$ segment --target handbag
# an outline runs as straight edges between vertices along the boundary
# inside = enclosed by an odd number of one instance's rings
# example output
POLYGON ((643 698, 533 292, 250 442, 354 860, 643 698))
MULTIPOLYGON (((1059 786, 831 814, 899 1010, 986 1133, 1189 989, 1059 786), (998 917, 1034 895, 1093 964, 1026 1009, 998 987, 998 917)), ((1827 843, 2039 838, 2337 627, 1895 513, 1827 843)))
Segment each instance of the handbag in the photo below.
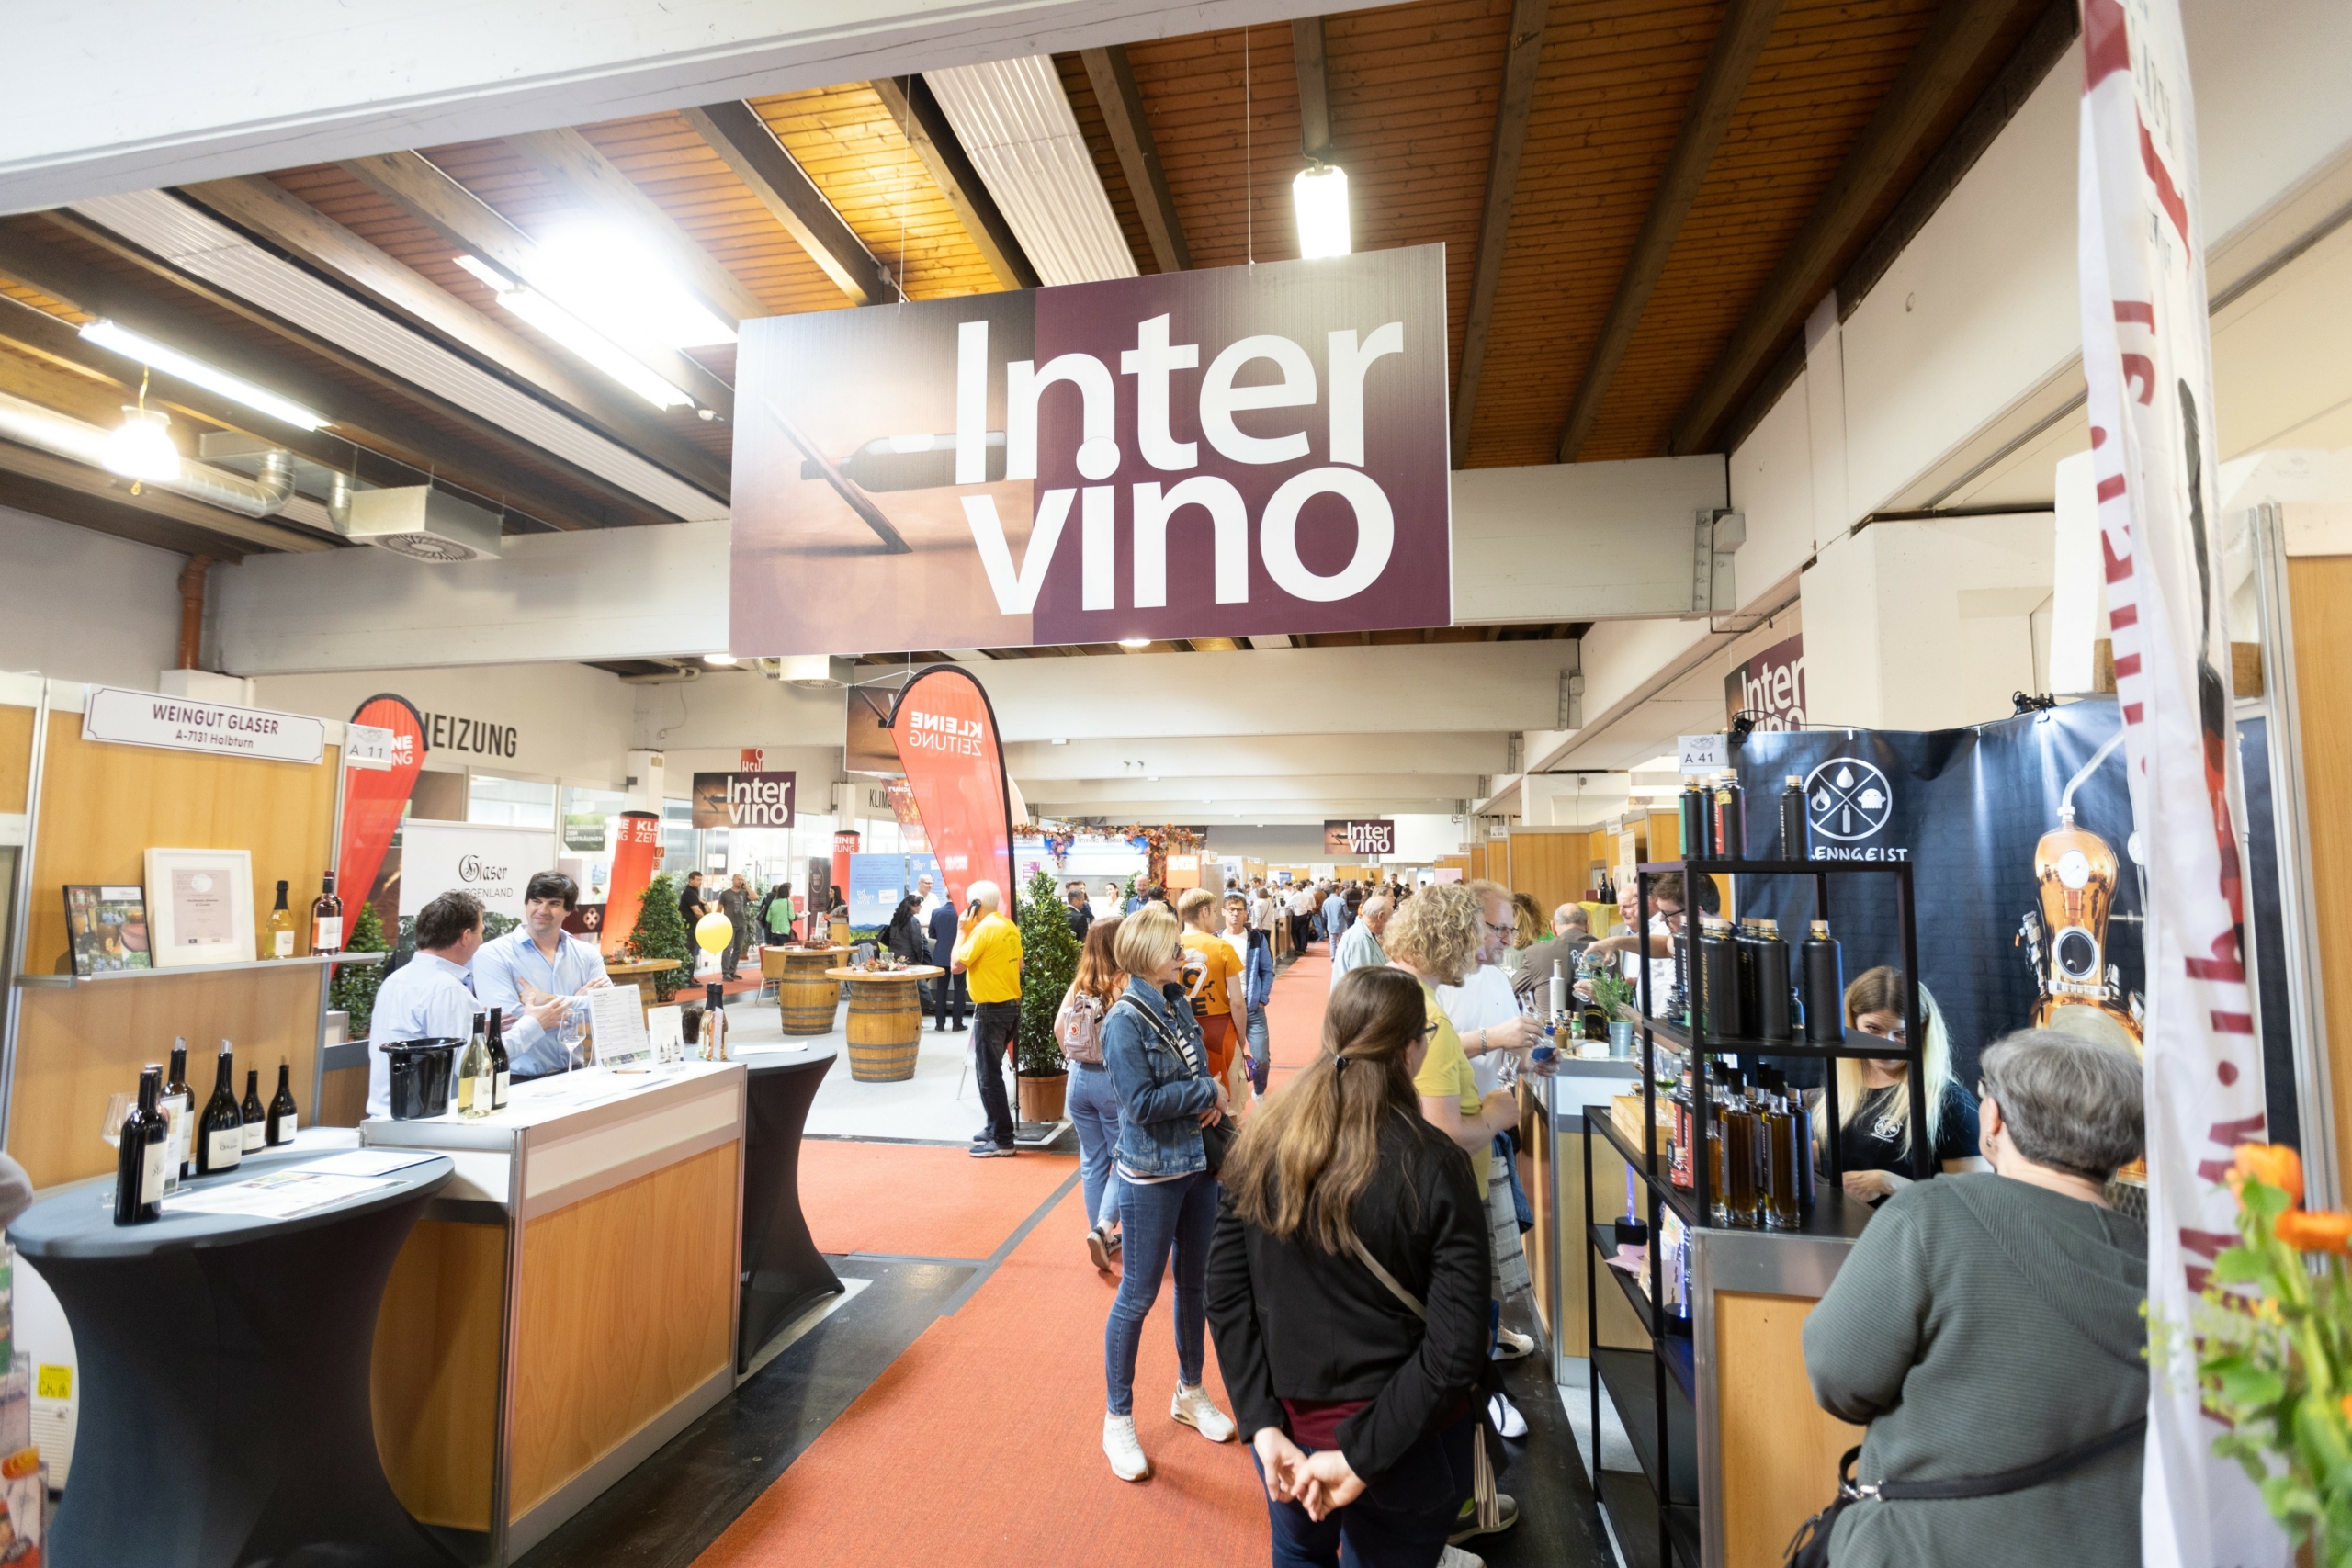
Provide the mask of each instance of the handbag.
MULTIPOLYGON (((1479 1415, 1474 1433, 1473 1495, 1476 1522, 1482 1530, 1499 1529, 1501 1517, 1496 1477, 1487 1447, 1487 1428, 1484 1415, 1479 1415)), ((1357 1257, 1380 1283, 1418 1317, 1426 1323, 1426 1308, 1369 1250, 1359 1236, 1351 1235, 1351 1243, 1357 1257)))
MULTIPOLYGON (((1207 1175, 1218 1175, 1238 1134, 1229 1117, 1220 1116, 1216 1122, 1202 1125, 1199 1129, 1207 1175)), ((1172 1041, 1166 1027, 1147 1010, 1134 1003, 1131 998, 1123 996, 1118 1005, 1134 1010, 1165 1044, 1175 1051, 1186 1064, 1194 1077, 1207 1077, 1201 1061, 1193 1053, 1187 1039, 1179 1031, 1172 1041)))
POLYGON ((1996 1495, 2030 1488, 2062 1477, 2143 1437, 2147 1423, 2144 1416, 2108 1434, 2052 1457, 1986 1476, 1939 1480, 1858 1483, 1850 1473, 1860 1454, 1860 1446, 1848 1450, 1839 1461, 1838 1497, 1799 1527, 1785 1553, 1785 1568, 1830 1568, 1829 1541, 1837 1519, 1845 1509, 1857 1503, 1909 1500, 1951 1500, 1996 1495))

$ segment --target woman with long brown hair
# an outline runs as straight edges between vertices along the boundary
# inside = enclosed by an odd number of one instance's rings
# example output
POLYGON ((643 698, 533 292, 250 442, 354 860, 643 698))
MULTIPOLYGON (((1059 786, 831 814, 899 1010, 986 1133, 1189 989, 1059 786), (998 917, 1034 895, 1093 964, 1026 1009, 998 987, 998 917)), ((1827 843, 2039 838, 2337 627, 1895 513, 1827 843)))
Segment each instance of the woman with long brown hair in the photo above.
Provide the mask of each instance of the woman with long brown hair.
POLYGON ((1095 1269, 1107 1271, 1120 1245, 1116 1225, 1120 1185, 1114 1163, 1119 1121, 1119 1100, 1102 1059, 1102 1027, 1107 1013, 1125 988, 1126 978, 1115 961, 1114 943, 1123 916, 1095 919, 1089 927, 1073 983, 1062 1001, 1055 1024, 1056 1042, 1070 1064, 1065 1106, 1078 1132, 1082 1185, 1088 1219, 1087 1247, 1095 1269))
POLYGON ((1250 1118, 1224 1168, 1224 1201, 1209 1259, 1207 1311, 1229 1395, 1267 1489, 1276 1563, 1337 1563, 1344 1542, 1349 1562, 1385 1568, 1425 1568, 1441 1561, 1473 1483, 1480 1380, 1487 1368, 1489 1261, 1484 1195, 1464 1150, 1423 1119, 1415 1083, 1432 1026, 1422 986, 1397 969, 1370 968, 1349 973, 1330 995, 1318 1057, 1250 1118))

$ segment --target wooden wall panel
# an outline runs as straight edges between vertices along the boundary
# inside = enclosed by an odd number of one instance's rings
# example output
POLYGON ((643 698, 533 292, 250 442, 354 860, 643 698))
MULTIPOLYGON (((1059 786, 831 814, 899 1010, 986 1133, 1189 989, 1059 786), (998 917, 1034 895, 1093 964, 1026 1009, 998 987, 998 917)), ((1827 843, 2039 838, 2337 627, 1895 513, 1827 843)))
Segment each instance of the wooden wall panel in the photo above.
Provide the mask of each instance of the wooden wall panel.
POLYGON ((1563 903, 1581 900, 1592 882, 1590 866, 1594 857, 1591 836, 1583 832, 1514 830, 1510 837, 1510 886, 1513 891, 1529 893, 1544 914, 1546 936, 1551 911, 1563 903))
POLYGON ((314 1114, 306 1119, 311 1125, 355 1127, 365 1119, 368 1082, 368 1068, 354 1066, 329 1071, 325 1076, 321 1100, 314 1114))
POLYGON ((1799 1523, 1833 1500, 1838 1459, 1861 1440, 1862 1428, 1839 1421, 1820 1409, 1814 1400, 1804 1362, 1800 1334, 1815 1302, 1807 1299, 1719 1292, 1714 1302, 1720 1421, 1724 1568, 1776 1568, 1799 1523))
POLYGON ((405 1508, 424 1523, 480 1531, 489 1526, 506 1232, 503 1226, 426 1220, 413 1227, 394 1267, 377 1318, 371 1368, 371 1401, 377 1447, 388 1479, 405 1508))
POLYGON ((28 707, 0 705, 0 813, 19 813, 24 810, 28 777, 30 744, 35 709, 28 707))
MULTIPOLYGON (((2299 558, 2288 561, 2297 699, 2306 798, 2316 804, 2335 799, 2352 787, 2352 558, 2299 558)), ((2320 956, 2319 987, 2324 1019, 2338 1162, 2338 1191, 2352 1194, 2352 825, 2332 810, 2315 809, 2308 818, 2312 894, 2320 956)))
POLYGON ((730 1363, 740 1146, 730 1143, 526 1224, 522 1267, 511 1510, 518 1517, 646 1423, 730 1363), (616 1335, 615 1325, 646 1325, 640 1334, 616 1335))
MULTIPOLYGON (((51 715, 34 869, 38 892, 28 915, 28 974, 71 972, 61 887, 69 883, 143 883, 143 851, 152 847, 244 848, 252 854, 257 919, 270 908, 276 879, 289 880, 295 900, 306 906, 327 865, 339 761, 333 747, 320 765, 275 762, 84 741, 79 714, 51 715)), ((28 989, 22 1012, 8 1149, 42 1186, 106 1173, 114 1158, 96 1134, 108 1095, 135 1089, 141 1064, 164 1061, 175 1035, 189 1042, 191 1086, 209 1092, 220 1040, 234 1043, 238 1070, 258 1066, 267 1079, 281 1058, 294 1064, 298 1097, 308 1096, 316 1043, 321 967, 130 978, 69 989, 28 989)))

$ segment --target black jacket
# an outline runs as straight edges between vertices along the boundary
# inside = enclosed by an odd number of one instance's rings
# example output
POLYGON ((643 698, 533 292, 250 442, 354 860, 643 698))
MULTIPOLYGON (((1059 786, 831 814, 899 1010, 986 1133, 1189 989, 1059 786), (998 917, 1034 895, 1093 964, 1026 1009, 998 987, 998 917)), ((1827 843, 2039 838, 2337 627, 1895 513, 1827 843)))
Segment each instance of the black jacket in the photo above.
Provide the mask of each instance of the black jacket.
POLYGON ((1093 919, 1093 916, 1090 907, 1082 905, 1068 906, 1068 919, 1074 937, 1082 947, 1093 919))
POLYGON ((1356 1473, 1369 1482, 1385 1472, 1420 1439, 1457 1416, 1487 1370, 1490 1246, 1485 1203, 1464 1152, 1426 1122, 1399 1110, 1382 1127, 1379 1173, 1355 1207, 1352 1223, 1363 1244, 1428 1310, 1426 1325, 1381 1283, 1352 1251, 1327 1254, 1306 1234, 1283 1243, 1240 1219, 1227 1202, 1220 1213, 1208 1264, 1206 1308, 1221 1368, 1244 1440, 1266 1426, 1285 1427, 1281 1400, 1373 1402, 1339 1426, 1339 1446, 1356 1473))
POLYGON ((933 910, 929 918, 927 931, 930 940, 930 963, 945 969, 950 964, 958 929, 958 912, 950 899, 944 898, 933 910))
POLYGON ((885 943, 889 953, 910 963, 921 963, 927 955, 926 933, 919 920, 917 900, 910 895, 904 897, 895 910, 884 936, 885 943))

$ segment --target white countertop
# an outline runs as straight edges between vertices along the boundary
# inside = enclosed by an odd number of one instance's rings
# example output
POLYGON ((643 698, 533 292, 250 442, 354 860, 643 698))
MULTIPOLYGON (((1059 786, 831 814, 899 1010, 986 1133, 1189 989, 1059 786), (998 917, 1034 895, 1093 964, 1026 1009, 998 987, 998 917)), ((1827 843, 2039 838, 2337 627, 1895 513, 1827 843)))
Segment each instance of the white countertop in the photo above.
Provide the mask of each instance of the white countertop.
POLYGON ((435 1118, 407 1120, 371 1117, 360 1125, 360 1142, 367 1145, 509 1151, 527 1133, 532 1142, 574 1136, 609 1123, 630 1120, 724 1089, 739 1091, 746 1069, 741 1062, 707 1063, 694 1061, 640 1072, 593 1067, 513 1086, 507 1108, 470 1120, 452 1111, 435 1118))

